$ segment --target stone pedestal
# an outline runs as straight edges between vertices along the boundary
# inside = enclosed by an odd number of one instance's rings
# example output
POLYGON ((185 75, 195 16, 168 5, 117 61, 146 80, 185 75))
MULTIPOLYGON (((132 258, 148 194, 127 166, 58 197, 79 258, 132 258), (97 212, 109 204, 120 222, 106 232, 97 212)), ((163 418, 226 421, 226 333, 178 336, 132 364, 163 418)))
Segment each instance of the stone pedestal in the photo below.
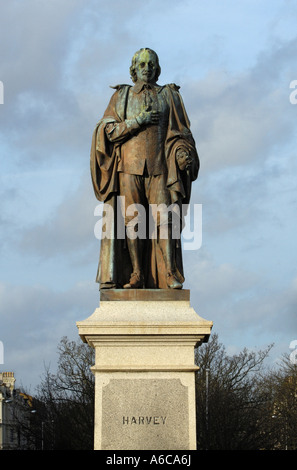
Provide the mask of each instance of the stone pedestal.
POLYGON ((95 375, 95 428, 94 449, 99 450, 194 450, 196 445, 195 398, 195 371, 199 368, 194 365, 194 345, 207 341, 211 331, 212 323, 198 316, 190 305, 189 290, 140 290, 107 290, 101 292, 100 306, 88 319, 77 323, 80 337, 91 346, 95 348, 95 364, 92 369, 95 375))

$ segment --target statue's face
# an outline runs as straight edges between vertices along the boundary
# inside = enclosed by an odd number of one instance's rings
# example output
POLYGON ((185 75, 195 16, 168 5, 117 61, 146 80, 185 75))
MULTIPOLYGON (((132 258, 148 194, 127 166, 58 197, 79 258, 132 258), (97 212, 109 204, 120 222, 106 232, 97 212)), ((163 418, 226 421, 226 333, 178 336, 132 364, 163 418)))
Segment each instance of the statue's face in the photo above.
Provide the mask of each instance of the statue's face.
POLYGON ((155 82, 155 78, 157 69, 157 64, 156 59, 154 54, 147 50, 143 50, 139 55, 137 61, 135 69, 137 78, 137 80, 140 80, 146 83, 150 83, 155 82))

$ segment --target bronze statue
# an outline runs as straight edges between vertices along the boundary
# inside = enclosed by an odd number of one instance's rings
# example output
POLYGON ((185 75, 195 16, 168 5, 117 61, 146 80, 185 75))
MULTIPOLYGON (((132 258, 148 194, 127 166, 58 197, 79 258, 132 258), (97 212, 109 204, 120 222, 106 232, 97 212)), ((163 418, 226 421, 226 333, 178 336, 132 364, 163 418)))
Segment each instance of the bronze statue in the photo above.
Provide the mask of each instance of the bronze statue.
POLYGON ((199 160, 189 122, 178 87, 174 84, 160 86, 157 81, 161 71, 157 54, 149 48, 139 49, 133 57, 130 72, 134 85, 117 85, 102 119, 97 125, 93 134, 91 153, 91 172, 94 191, 98 200, 104 202, 106 208, 112 208, 114 214, 118 214, 118 207, 120 203, 126 234, 122 237, 117 236, 118 219, 115 215, 109 228, 113 236, 102 238, 97 278, 101 288, 165 288, 181 289, 184 279, 180 237, 173 236, 174 224, 178 223, 178 231, 180 235, 183 225, 182 206, 189 203, 192 182, 197 178, 199 169, 199 160), (145 236, 135 236, 135 228, 139 228, 142 223, 145 228, 145 236), (148 220, 152 220, 156 229, 156 237, 151 236, 148 220), (167 208, 179 208, 174 222, 173 212, 167 208), (145 208, 145 212, 138 211, 139 206, 145 208), (150 210, 157 207, 159 211, 150 210), (161 232, 167 235, 161 237, 161 232))

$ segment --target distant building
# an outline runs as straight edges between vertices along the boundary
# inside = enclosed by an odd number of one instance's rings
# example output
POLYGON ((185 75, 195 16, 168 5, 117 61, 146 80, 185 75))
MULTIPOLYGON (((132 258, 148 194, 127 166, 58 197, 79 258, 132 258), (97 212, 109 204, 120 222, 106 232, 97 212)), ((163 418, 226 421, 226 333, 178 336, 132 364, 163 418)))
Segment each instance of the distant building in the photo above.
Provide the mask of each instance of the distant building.
POLYGON ((15 389, 15 382, 16 380, 13 372, 0 372, 0 450, 17 450, 28 449, 28 445, 25 431, 30 425, 29 419, 30 407, 32 407, 32 397, 21 392, 17 389, 15 389))

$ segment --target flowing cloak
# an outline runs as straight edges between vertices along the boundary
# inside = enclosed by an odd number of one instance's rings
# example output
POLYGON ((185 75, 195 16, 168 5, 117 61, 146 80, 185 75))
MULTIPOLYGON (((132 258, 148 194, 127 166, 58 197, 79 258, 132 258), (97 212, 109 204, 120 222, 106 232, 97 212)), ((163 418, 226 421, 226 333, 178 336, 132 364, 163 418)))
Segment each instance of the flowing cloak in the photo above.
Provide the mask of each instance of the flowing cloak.
MULTIPOLYGON (((117 198, 119 194, 118 171, 118 164, 121 158, 121 143, 111 143, 106 136, 105 127, 110 122, 123 122, 126 118, 126 109, 130 85, 118 85, 102 118, 97 124, 93 133, 90 158, 91 175, 95 195, 97 199, 112 208, 114 215, 111 230, 111 236, 101 238, 101 247, 96 281, 102 285, 106 284, 112 287, 120 288, 129 281, 132 270, 125 238, 117 238, 117 224, 119 213, 117 205, 117 198)), ((176 84, 165 85, 169 107, 169 115, 167 132, 164 144, 164 151, 167 164, 167 186, 170 191, 172 203, 178 203, 182 215, 182 205, 189 205, 191 190, 191 183, 197 178, 199 169, 199 159, 193 137, 190 130, 190 123, 176 84), (180 146, 189 150, 193 160, 188 170, 180 171, 176 162, 175 152, 180 146)), ((148 246, 145 252, 144 267, 146 281, 144 285, 148 288, 167 288, 166 277, 166 269, 157 240, 148 240, 148 246)), ((180 282, 184 282, 181 246, 181 239, 176 239, 175 244, 175 256, 176 272, 180 282)), ((183 226, 183 220, 181 220, 180 233, 183 226)), ((131 134, 129 138, 134 138, 131 134)))

